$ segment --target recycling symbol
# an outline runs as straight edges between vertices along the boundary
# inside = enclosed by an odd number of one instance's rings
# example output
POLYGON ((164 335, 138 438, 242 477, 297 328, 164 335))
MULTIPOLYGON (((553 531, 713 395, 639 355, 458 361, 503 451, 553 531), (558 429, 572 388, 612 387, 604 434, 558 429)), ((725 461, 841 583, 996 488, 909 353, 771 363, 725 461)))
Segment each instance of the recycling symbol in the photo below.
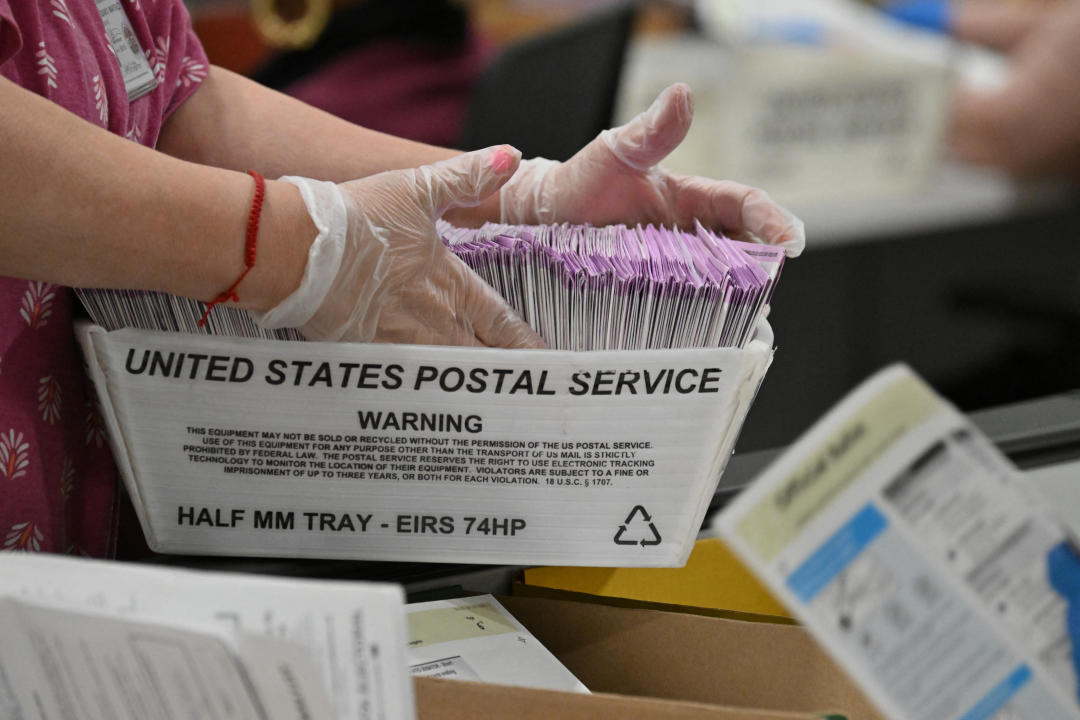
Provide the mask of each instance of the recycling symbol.
POLYGON ((618 545, 639 545, 643 547, 659 545, 663 541, 650 516, 642 505, 636 505, 630 512, 623 524, 620 525, 614 537, 614 543, 618 545), (639 516, 640 520, 636 521, 639 516))

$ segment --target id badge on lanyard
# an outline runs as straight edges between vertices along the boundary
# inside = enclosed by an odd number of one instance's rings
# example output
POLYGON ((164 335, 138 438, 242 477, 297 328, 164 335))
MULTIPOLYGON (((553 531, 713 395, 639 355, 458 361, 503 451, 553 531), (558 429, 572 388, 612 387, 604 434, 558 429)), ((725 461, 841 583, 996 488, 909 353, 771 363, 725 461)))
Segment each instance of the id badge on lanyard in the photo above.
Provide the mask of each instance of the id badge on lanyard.
POLYGON ((156 77, 136 36, 132 26, 119 0, 94 0, 105 27, 106 35, 120 66, 129 103, 154 89, 157 85, 156 77))

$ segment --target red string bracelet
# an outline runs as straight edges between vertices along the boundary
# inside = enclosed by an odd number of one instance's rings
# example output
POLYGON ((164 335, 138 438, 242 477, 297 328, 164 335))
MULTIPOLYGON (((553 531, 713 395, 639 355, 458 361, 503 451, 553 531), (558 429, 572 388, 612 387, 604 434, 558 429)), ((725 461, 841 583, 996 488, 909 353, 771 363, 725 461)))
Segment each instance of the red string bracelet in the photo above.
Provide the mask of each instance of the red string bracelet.
POLYGON ((233 284, 226 290, 209 303, 198 324, 199 328, 204 326, 212 309, 217 305, 230 300, 239 302, 239 298, 236 289, 256 263, 256 251, 258 231, 265 194, 265 180, 262 175, 255 171, 248 171, 249 175, 254 179, 255 185, 254 195, 248 217, 245 242, 245 268, 233 284))

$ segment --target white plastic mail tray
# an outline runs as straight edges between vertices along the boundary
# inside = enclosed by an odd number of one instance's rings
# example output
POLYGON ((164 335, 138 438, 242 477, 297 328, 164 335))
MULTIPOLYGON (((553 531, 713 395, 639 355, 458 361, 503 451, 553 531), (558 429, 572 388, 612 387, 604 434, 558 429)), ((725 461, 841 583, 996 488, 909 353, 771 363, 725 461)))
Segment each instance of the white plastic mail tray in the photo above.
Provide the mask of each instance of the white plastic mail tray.
POLYGON ((266 341, 130 330, 111 331, 87 324, 78 330, 117 460, 152 549, 167 553, 446 562, 620 566, 672 566, 684 564, 742 423, 772 357, 772 338, 766 324, 746 349, 574 352, 266 341))

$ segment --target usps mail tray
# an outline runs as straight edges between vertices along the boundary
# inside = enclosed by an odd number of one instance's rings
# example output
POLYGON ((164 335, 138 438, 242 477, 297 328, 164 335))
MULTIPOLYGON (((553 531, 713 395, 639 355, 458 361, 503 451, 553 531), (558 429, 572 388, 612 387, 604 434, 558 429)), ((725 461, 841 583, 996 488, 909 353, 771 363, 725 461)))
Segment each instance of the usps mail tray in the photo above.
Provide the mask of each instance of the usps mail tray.
POLYGON ((118 464, 151 548, 164 553, 444 562, 618 566, 678 566, 685 562, 742 423, 773 355, 767 325, 746 348, 576 352, 269 341, 82 326, 78 332, 118 464))

